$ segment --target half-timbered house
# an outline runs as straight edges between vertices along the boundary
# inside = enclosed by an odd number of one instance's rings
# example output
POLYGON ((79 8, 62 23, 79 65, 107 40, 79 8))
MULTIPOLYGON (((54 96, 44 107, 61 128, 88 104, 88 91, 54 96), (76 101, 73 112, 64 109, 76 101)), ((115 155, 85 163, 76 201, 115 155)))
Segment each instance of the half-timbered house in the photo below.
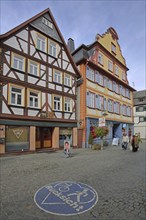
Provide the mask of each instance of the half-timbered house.
POLYGON ((81 76, 68 50, 62 35, 56 23, 50 10, 46 8, 46 10, 33 17, 10 31, 0 36, 0 120, 0 153, 19 151, 35 151, 36 149, 53 148, 63 147, 64 141, 65 139, 69 140, 73 147, 77 147, 77 132, 76 109, 76 97, 77 83, 81 76))

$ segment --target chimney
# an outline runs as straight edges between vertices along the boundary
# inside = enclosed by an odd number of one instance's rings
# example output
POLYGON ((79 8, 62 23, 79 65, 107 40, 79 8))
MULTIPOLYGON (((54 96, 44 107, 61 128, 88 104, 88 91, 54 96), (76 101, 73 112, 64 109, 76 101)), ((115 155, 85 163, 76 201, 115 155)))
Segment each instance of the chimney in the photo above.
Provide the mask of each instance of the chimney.
POLYGON ((67 44, 67 46, 69 50, 71 53, 75 50, 75 46, 74 41, 72 38, 69 38, 67 44))

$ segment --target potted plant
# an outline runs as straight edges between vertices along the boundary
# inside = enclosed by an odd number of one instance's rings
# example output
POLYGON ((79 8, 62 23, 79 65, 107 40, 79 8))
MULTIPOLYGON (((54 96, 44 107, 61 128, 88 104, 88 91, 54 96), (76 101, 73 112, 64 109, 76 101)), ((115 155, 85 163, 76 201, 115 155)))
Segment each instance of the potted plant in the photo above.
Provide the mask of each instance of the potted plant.
POLYGON ((100 127, 96 127, 95 131, 96 137, 100 137, 101 139, 101 149, 103 149, 103 139, 109 132, 109 131, 108 127, 104 126, 100 127))

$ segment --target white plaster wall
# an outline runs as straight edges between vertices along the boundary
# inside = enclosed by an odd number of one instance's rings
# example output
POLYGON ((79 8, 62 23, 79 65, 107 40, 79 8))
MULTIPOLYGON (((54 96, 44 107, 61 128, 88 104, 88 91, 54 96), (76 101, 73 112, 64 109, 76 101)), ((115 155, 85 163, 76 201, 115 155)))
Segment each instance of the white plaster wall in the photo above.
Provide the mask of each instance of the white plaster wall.
POLYGON ((46 87, 46 81, 44 81, 41 80, 36 84, 43 87, 46 87))
POLYGON ((5 54, 5 57, 8 63, 10 64, 10 55, 5 54))
POLYGON ((12 107, 12 111, 13 111, 15 115, 24 115, 24 109, 12 107))
POLYGON ((50 94, 48 94, 48 102, 51 107, 52 105, 52 95, 50 94))
POLYGON ((4 63, 3 66, 3 75, 6 75, 8 72, 10 68, 7 66, 8 65, 4 63))
POLYGON ((15 78, 16 80, 16 76, 12 73, 14 72, 10 72, 9 75, 9 77, 15 78))
POLYGON ((51 89, 55 89, 55 85, 51 83, 49 83, 48 87, 51 89))
POLYGON ((61 91, 62 91, 62 86, 58 86, 57 84, 56 89, 56 90, 61 91))
POLYGON ((55 112, 56 117, 58 118, 62 118, 62 113, 58 112, 55 112))
POLYGON ((21 49, 17 41, 15 36, 14 36, 10 38, 4 42, 5 44, 10 46, 20 51, 21 51, 21 49))
POLYGON ((34 46, 30 45, 30 55, 32 56, 34 54, 35 50, 36 50, 34 46))
POLYGON ((38 112, 38 110, 28 110, 28 116, 36 116, 38 112))
POLYGON ((25 42, 21 40, 19 40, 19 41, 24 52, 25 53, 27 54, 28 52, 28 43, 25 42))
POLYGON ((63 59, 67 61, 68 63, 69 61, 68 56, 66 54, 64 50, 63 52, 63 59))
POLYGON ((75 113, 73 113, 70 119, 75 119, 75 113))
POLYGON ((2 113, 8 114, 12 114, 11 113, 8 108, 4 102, 2 102, 2 113))
POLYGON ((65 61, 63 61, 63 69, 66 70, 68 63, 65 61))
POLYGON ((73 68, 71 64, 70 63, 67 69, 69 71, 73 73, 75 73, 73 68))
POLYGON ((7 96, 7 92, 8 86, 6 85, 4 86, 3 87, 3 91, 2 89, 3 93, 2 91, 4 98, 5 96, 6 101, 8 97, 7 96))
POLYGON ((28 41, 28 31, 27 30, 23 30, 17 34, 15 35, 17 36, 27 41, 28 41))
POLYGON ((30 76, 28 76, 28 82, 32 84, 35 84, 36 83, 38 79, 30 76))

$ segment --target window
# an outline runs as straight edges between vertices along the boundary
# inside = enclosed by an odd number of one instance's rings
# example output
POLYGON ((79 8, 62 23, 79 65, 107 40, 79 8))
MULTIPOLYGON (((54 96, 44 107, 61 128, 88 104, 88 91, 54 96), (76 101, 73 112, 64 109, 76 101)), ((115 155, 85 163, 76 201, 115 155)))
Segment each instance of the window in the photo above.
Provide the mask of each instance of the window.
POLYGON ((126 90, 126 97, 129 98, 130 98, 130 92, 127 88, 126 90))
POLYGON ((12 64, 13 68, 17 69, 21 71, 25 71, 25 64, 24 66, 25 62, 24 64, 25 58, 24 57, 14 54, 12 54, 12 61, 13 59, 12 64))
POLYGON ((49 54, 54 57, 57 57, 57 45, 54 41, 50 41, 49 39, 49 54))
POLYGON ((103 55, 100 53, 98 53, 98 63, 103 65, 103 55))
POLYGON ((70 98, 66 98, 65 96, 64 105, 64 110, 68 112, 71 112, 71 106, 72 100, 70 98))
POLYGON ((139 118, 139 122, 146 122, 146 117, 142 117, 144 116, 140 117, 139 118))
POLYGON ((94 70, 93 70, 87 66, 87 70, 86 68, 87 74, 87 78, 93 81, 94 81, 94 70))
POLYGON ((60 83, 61 85, 62 81, 62 73, 57 70, 54 70, 53 81, 57 83, 60 83))
POLYGON ((20 106, 24 105, 23 104, 24 89, 23 88, 15 87, 11 86, 10 89, 10 104, 20 106))
POLYGON ((64 85, 69 86, 71 86, 71 76, 67 74, 65 74, 64 79, 64 85))
POLYGON ((87 92, 87 106, 93 108, 95 107, 95 99, 94 101, 95 97, 95 94, 90 92, 87 92))
POLYGON ((33 61, 29 61, 29 73, 33 75, 38 76, 39 74, 39 64, 33 61))
POLYGON ((113 62, 109 60, 108 63, 108 70, 112 72, 113 72, 113 62))
POLYGON ((111 51, 116 54, 116 46, 113 44, 111 44, 111 51))
POLYGON ((112 82, 109 78, 108 83, 108 89, 113 90, 112 86, 112 82))
POLYGON ((126 91, 124 87, 123 86, 122 92, 122 94, 125 98, 126 92, 126 91))
POLYGON ((126 76, 125 72, 122 71, 122 80, 126 80, 126 76))
POLYGON ((60 96, 54 96, 54 110, 56 110, 61 111, 62 109, 62 97, 60 96))
POLYGON ((38 35, 37 38, 37 49, 42 50, 40 51, 46 52, 46 38, 44 36, 40 35, 38 35))
POLYGON ((52 22, 51 22, 47 19, 43 17, 42 19, 42 23, 43 23, 50 28, 53 29, 53 25, 52 22))
POLYGON ((143 102, 144 100, 144 96, 143 98, 139 98, 138 100, 139 102, 143 102))
POLYGON ((103 77, 100 73, 99 75, 99 77, 100 81, 99 79, 99 84, 103 86, 103 77))
POLYGON ((115 113, 119 114, 120 106, 119 102, 114 102, 114 113, 115 113))
POLYGON ((138 106, 140 107, 136 107, 136 112, 141 112, 146 111, 146 106, 138 106))
POLYGON ((104 77, 104 87, 107 87, 107 77, 104 77))
POLYGON ((36 108, 40 108, 40 92, 38 92, 30 90, 29 92, 28 103, 28 107, 36 108))
POLYGON ((109 112, 113 112, 113 101, 109 99, 108 102, 108 110, 109 112))
POLYGON ((115 66, 115 73, 118 77, 119 75, 119 70, 118 66, 115 66))

